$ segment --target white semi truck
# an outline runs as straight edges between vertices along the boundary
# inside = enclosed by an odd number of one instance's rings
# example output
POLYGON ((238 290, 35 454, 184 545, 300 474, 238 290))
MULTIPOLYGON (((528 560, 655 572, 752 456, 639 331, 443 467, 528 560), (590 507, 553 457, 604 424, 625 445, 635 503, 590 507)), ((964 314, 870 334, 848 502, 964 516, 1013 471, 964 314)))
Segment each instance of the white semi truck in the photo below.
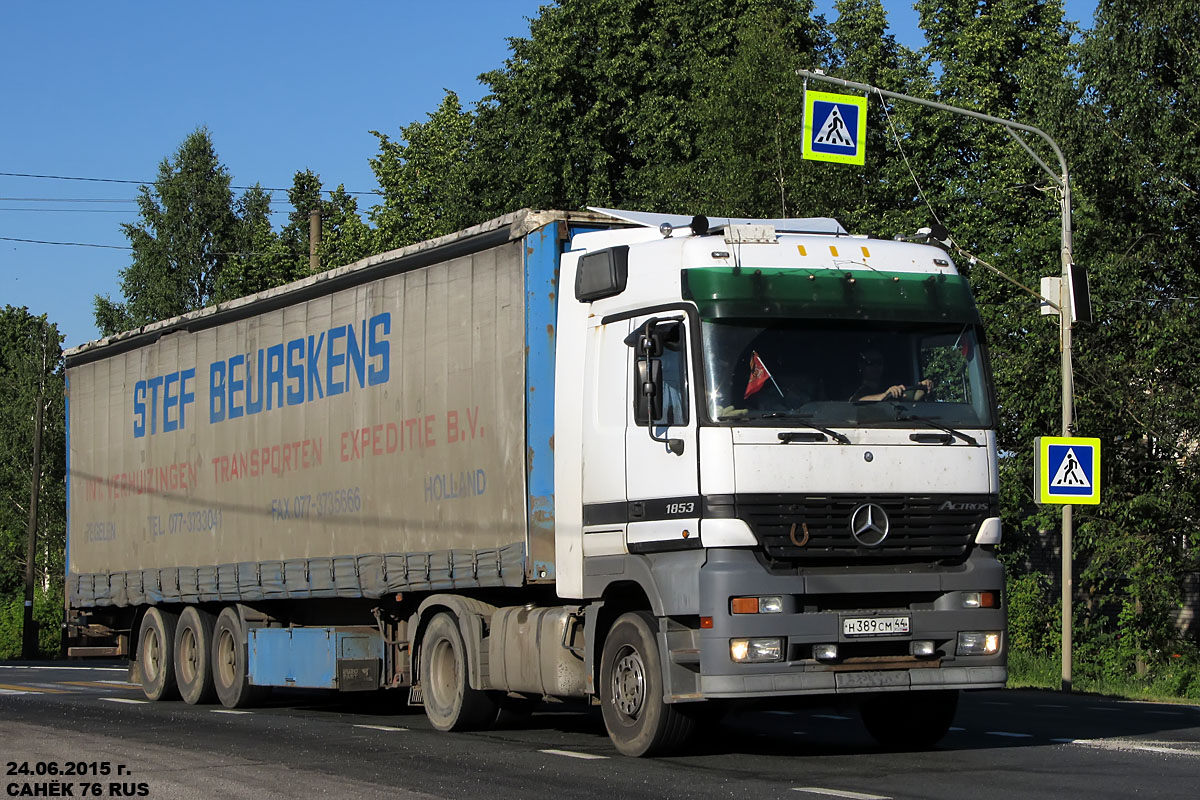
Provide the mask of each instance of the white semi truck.
POLYGON ((995 414, 984 336, 971 293, 944 250, 922 243, 851 236, 830 219, 729 220, 593 209, 590 213, 521 211, 445 237, 370 258, 273 290, 84 345, 67 353, 69 449, 68 625, 73 655, 125 655, 149 699, 252 705, 270 687, 406 690, 439 730, 472 730, 551 697, 597 702, 617 750, 635 757, 675 749, 712 709, 743 701, 855 703, 878 741, 903 746, 931 744, 949 729, 960 690, 1003 687, 1006 677, 995 414))

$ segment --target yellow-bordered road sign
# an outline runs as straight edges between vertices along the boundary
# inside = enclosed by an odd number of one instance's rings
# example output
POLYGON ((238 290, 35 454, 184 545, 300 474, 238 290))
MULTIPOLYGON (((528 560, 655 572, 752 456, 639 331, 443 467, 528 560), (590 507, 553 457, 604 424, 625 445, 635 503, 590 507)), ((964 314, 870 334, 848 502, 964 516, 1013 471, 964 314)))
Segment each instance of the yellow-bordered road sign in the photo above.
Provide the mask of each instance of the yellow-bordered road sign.
POLYGON ((861 165, 865 164, 866 124, 867 97, 853 96, 806 90, 802 156, 806 159, 861 165))
POLYGON ((1035 501, 1042 504, 1096 504, 1100 503, 1101 461, 1100 439, 1077 437, 1038 437, 1035 441, 1035 501))

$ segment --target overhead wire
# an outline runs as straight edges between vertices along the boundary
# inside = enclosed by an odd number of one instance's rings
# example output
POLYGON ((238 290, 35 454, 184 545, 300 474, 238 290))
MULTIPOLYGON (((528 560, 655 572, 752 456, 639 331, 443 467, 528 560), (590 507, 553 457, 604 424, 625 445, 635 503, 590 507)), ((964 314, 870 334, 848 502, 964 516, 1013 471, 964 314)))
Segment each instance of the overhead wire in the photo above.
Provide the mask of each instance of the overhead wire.
MULTIPOLYGON (((153 185, 158 181, 150 181, 126 179, 88 177, 9 172, 0 171, 0 177, 10 177, 75 181, 143 185, 153 185)), ((255 186, 231 185, 231 189, 247 190, 255 188, 270 192, 285 192, 292 190, 289 188, 278 188, 255 186)), ((382 192, 378 190, 366 191, 343 190, 346 194, 382 196, 382 192)))

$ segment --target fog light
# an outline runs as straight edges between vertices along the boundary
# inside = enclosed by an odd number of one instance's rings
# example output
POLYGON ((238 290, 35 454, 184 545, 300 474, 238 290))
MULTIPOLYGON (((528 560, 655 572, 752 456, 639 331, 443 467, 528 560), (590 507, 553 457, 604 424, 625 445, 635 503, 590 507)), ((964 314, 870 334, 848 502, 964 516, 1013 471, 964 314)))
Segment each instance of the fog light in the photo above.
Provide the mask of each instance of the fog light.
POLYGON ((997 597, 997 593, 993 592, 968 592, 963 594, 962 604, 964 608, 994 608, 998 606, 997 597))
POLYGON ((815 659, 819 661, 836 661, 838 657, 838 646, 835 644, 818 644, 813 646, 813 654, 815 659))
POLYGON ((778 638, 754 638, 752 639, 733 639, 730 643, 730 652, 732 661, 740 663, 754 663, 778 661, 783 660, 783 641, 778 638))
POLYGON ((957 655, 989 655, 997 653, 1000 648, 1000 632, 961 632, 958 637, 957 650, 957 655))
POLYGON ((911 655, 918 657, 926 657, 933 656, 935 652, 935 643, 932 641, 913 641, 911 644, 911 655))

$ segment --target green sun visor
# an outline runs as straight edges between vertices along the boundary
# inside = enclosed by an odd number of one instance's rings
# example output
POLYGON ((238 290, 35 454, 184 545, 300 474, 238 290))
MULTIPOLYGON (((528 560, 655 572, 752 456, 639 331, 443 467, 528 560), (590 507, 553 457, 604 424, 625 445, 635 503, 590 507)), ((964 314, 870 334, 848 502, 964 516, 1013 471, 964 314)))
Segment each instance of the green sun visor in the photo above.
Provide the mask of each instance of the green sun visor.
POLYGON ((966 279, 958 275, 872 271, 819 270, 766 268, 762 269, 721 267, 682 270, 682 297, 696 302, 701 318, 742 318, 775 317, 921 322, 930 321, 978 324, 980 319, 966 279))

